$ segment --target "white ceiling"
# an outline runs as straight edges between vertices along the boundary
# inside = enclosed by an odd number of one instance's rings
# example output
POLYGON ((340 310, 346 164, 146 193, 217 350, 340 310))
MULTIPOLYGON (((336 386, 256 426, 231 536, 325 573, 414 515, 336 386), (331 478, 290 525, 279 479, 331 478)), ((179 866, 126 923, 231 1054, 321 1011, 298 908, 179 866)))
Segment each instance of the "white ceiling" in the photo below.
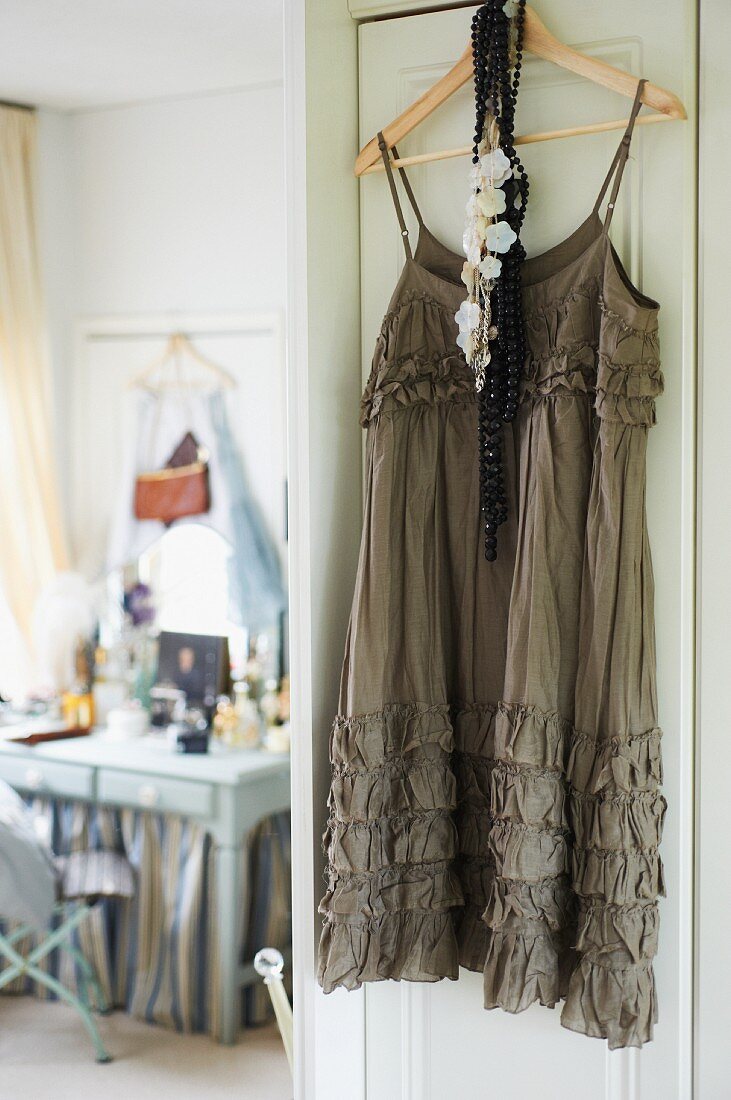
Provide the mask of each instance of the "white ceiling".
POLYGON ((282 0, 0 0, 0 98, 60 109, 79 109, 155 99, 163 97, 219 91, 282 78, 282 0))

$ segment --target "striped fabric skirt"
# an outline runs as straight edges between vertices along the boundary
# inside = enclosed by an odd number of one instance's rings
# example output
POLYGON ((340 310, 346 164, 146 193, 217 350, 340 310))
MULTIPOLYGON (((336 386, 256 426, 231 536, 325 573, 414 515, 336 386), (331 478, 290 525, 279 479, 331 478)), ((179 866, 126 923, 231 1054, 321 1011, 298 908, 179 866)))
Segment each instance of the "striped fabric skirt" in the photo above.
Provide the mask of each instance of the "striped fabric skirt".
MULTIPOLYGON (((104 848, 124 853, 136 871, 137 895, 133 901, 103 899, 75 934, 78 946, 96 969, 103 990, 110 1003, 143 1020, 188 1032, 217 1033, 219 1004, 216 918, 215 850, 211 837, 196 823, 178 816, 104 807, 74 802, 33 798, 29 803, 36 815, 46 821, 48 842, 56 855, 87 848, 104 848)), ((242 898, 241 913, 242 961, 251 959, 259 948, 270 945, 286 951, 291 942, 290 815, 282 812, 259 823, 241 857, 248 861, 248 880, 251 884, 247 923, 242 898)), ((245 990, 242 1018, 247 1026, 265 1022, 270 1012, 269 997, 261 984, 245 990)), ((75 965, 63 952, 54 952, 44 963, 67 987, 76 988, 75 965)), ((8 992, 34 992, 40 997, 49 998, 49 992, 21 979, 7 987, 8 992)))

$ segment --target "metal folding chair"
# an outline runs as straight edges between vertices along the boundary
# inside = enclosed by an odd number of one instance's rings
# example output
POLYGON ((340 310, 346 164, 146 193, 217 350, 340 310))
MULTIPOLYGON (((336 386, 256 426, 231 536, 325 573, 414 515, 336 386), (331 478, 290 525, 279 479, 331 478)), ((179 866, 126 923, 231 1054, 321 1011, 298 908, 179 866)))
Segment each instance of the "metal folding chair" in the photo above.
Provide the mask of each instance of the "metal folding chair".
POLYGON ((29 979, 44 987, 78 1012, 91 1038, 98 1063, 111 1062, 111 1056, 103 1044, 93 1014, 94 1009, 105 1013, 109 1008, 92 966, 73 941, 73 935, 89 916, 95 903, 103 897, 132 898, 135 892, 134 872, 125 857, 116 852, 95 850, 74 852, 67 856, 54 859, 35 836, 30 812, 11 788, 0 781, 0 916, 13 923, 7 930, 0 923, 0 991, 17 979, 29 979), (40 964, 57 949, 70 955, 77 966, 78 993, 72 991, 40 964), (31 939, 32 946, 22 946, 31 939))
POLYGON ((93 1043, 97 1062, 104 1063, 111 1061, 111 1056, 105 1048, 92 1013, 94 1004, 100 1012, 108 1012, 108 1006, 92 968, 81 952, 69 939, 76 928, 87 918, 91 911, 90 907, 84 904, 73 904, 69 913, 63 903, 53 910, 61 919, 61 923, 51 931, 25 956, 15 948, 16 943, 31 935, 38 936, 38 932, 29 925, 20 925, 7 935, 0 930, 0 955, 9 963, 0 972, 0 990, 18 978, 28 978, 47 988, 60 999, 75 1009, 80 1015, 93 1043), (67 988, 56 978, 37 964, 58 947, 71 954, 79 968, 81 979, 79 996, 67 988))

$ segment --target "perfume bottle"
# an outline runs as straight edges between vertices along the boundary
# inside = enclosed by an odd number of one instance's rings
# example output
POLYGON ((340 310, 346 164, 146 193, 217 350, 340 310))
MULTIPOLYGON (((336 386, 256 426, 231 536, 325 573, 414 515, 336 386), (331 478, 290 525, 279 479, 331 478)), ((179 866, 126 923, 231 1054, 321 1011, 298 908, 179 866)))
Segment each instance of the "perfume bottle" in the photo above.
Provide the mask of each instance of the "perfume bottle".
POLYGON ((274 725, 279 719, 280 703, 278 691, 278 685, 276 680, 271 679, 266 682, 264 694, 262 696, 259 705, 261 712, 267 727, 274 725))
POLYGON ((234 706, 237 718, 236 744, 241 747, 252 748, 258 747, 261 740, 262 728, 261 717, 256 704, 251 697, 249 683, 245 680, 234 683, 234 706))
POLYGON ((62 711, 65 722, 69 729, 89 730, 94 725, 94 702, 92 690, 93 672, 93 650, 91 642, 87 639, 79 639, 76 647, 74 680, 69 690, 62 694, 62 711))

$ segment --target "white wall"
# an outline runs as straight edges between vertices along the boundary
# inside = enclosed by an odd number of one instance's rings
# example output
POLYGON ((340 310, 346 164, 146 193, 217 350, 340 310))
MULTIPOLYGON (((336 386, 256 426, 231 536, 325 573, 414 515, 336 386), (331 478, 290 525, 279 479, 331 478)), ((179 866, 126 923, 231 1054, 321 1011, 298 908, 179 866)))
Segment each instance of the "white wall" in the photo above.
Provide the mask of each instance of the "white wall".
POLYGON ((283 82, 277 81, 228 93, 178 97, 127 106, 66 112, 39 111, 38 198, 40 241, 51 342, 61 489, 67 503, 74 441, 68 430, 73 418, 74 331, 77 320, 99 315, 270 312, 285 309, 284 256, 285 247, 283 82))
POLYGON ((74 155, 74 219, 77 230, 78 309, 80 313, 257 310, 283 306, 284 201, 283 112, 281 83, 255 89, 75 114, 70 125, 74 155))

